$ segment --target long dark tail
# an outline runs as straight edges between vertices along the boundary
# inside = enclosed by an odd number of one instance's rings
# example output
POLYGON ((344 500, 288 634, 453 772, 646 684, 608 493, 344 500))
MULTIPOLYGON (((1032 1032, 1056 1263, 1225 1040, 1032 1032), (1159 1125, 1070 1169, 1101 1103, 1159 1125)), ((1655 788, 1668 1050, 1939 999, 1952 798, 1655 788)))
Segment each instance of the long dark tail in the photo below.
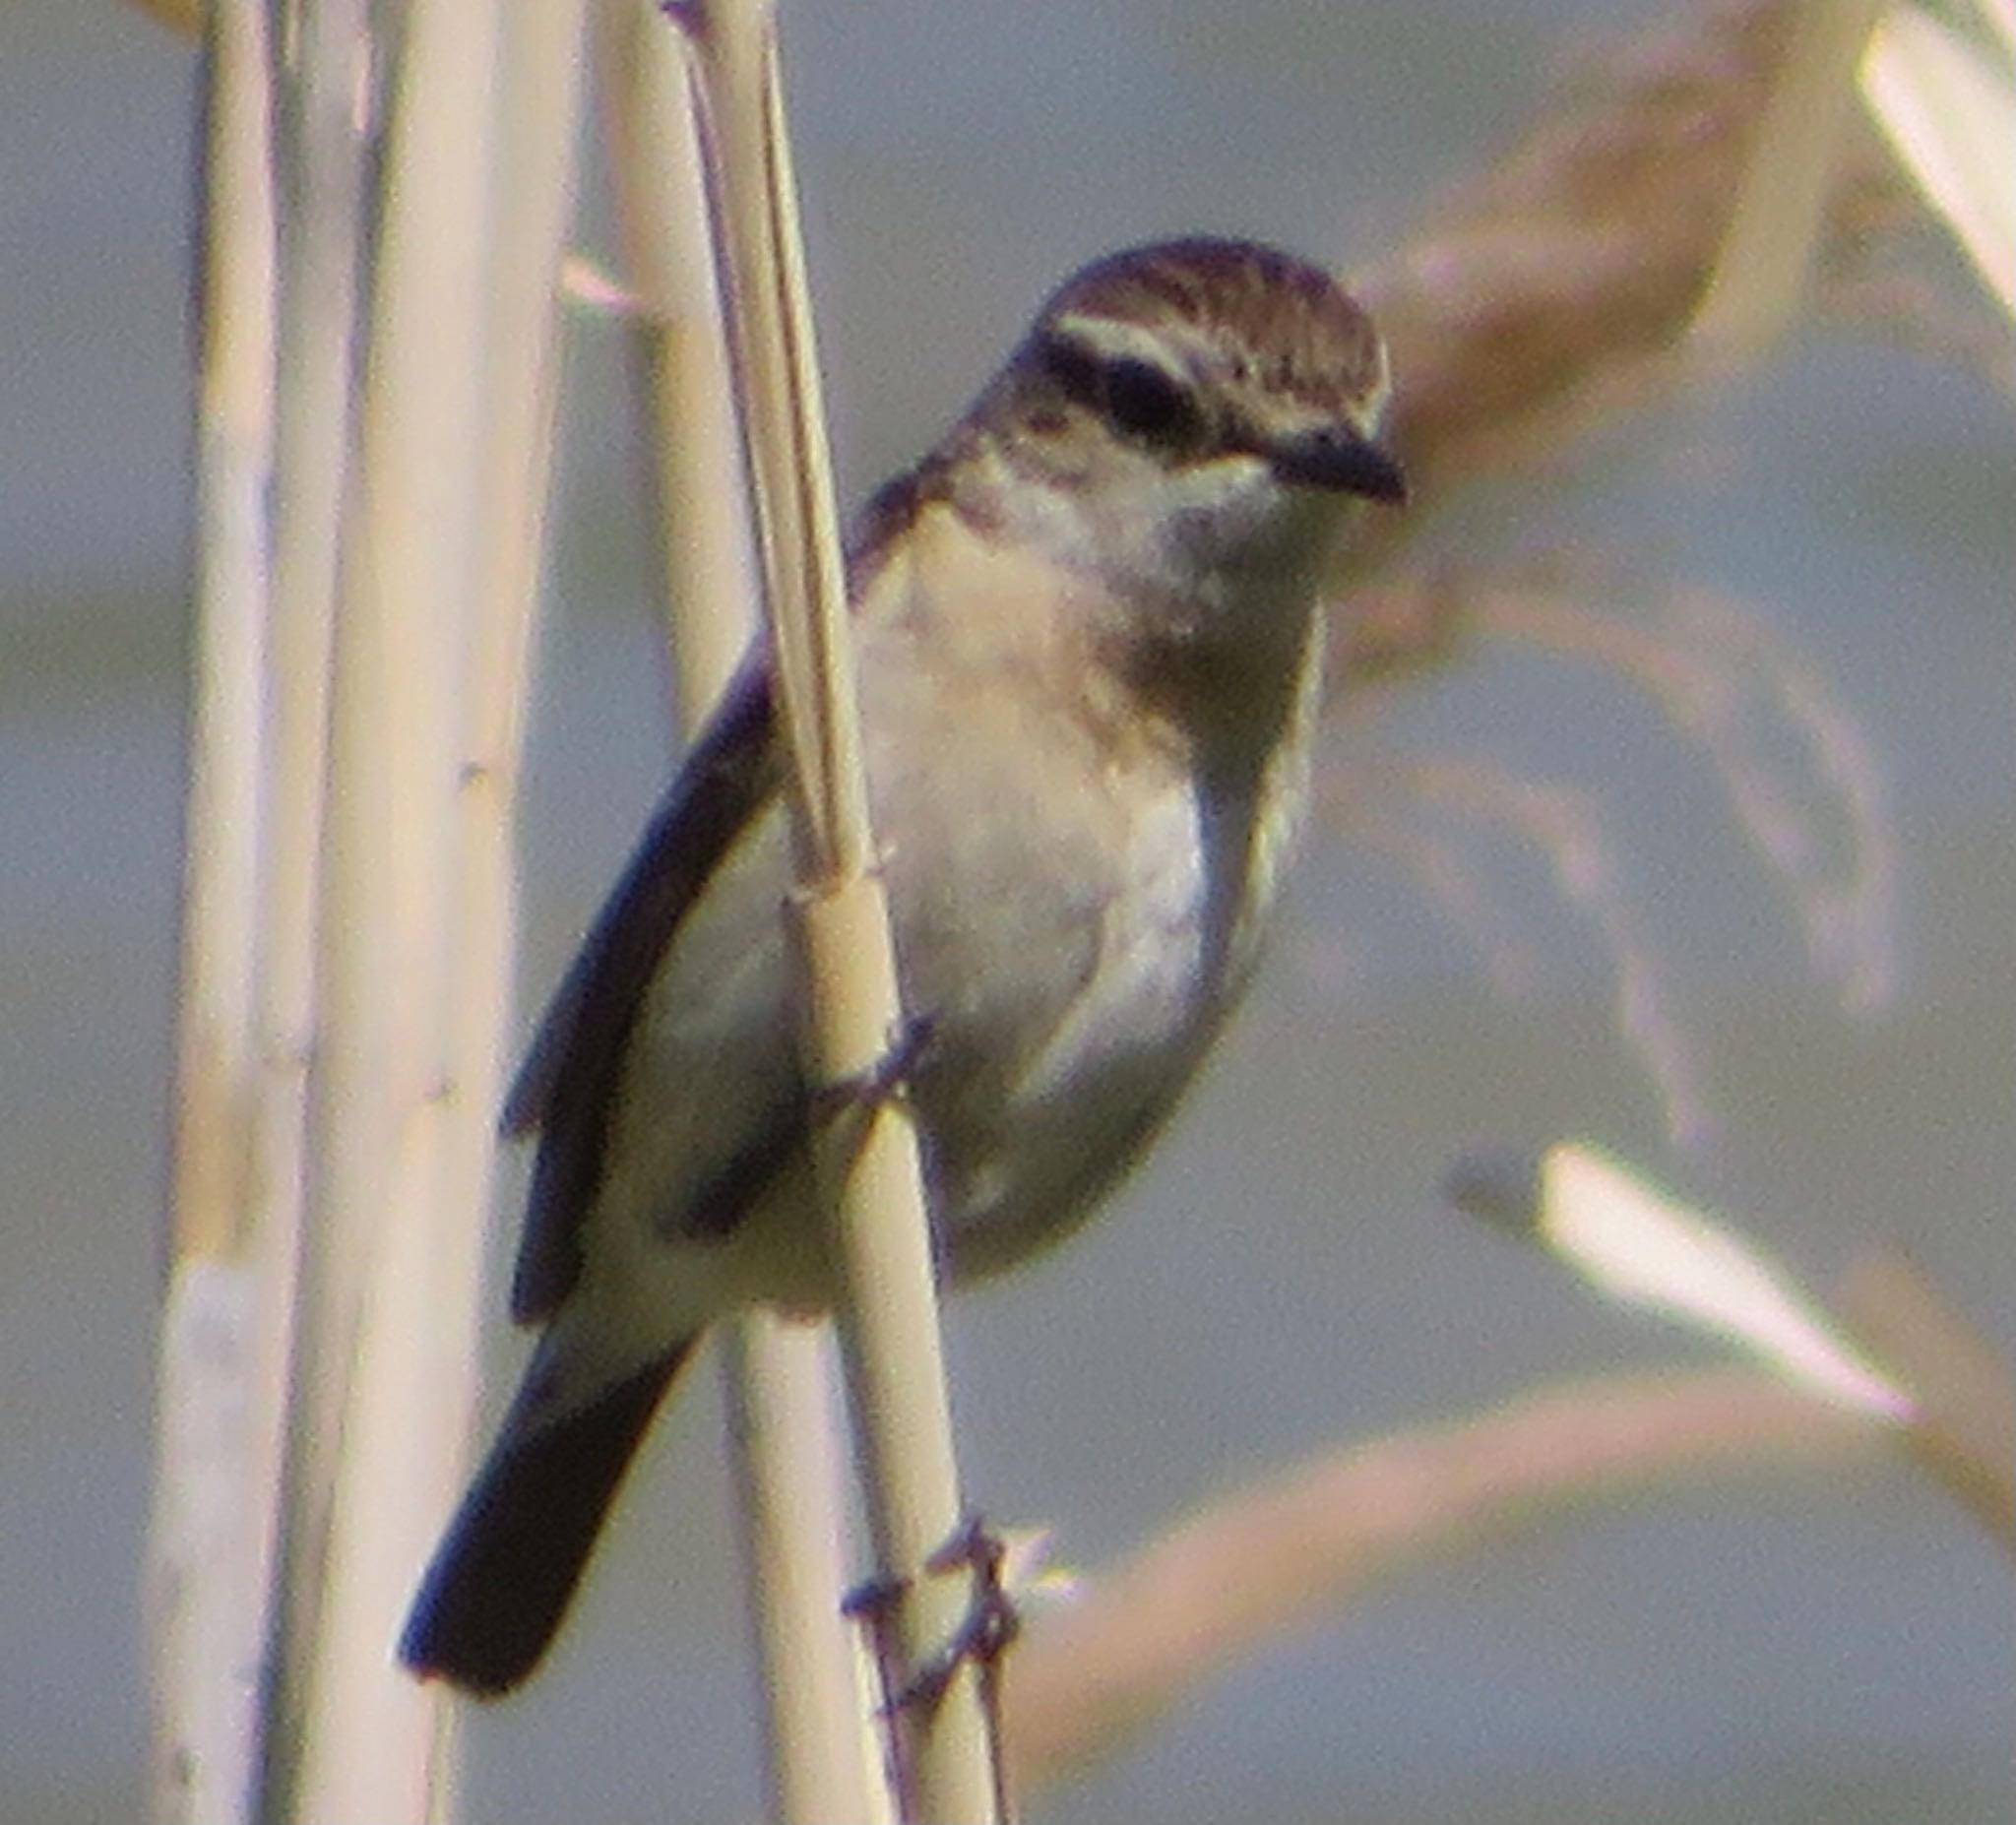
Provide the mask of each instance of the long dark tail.
POLYGON ((441 1677, 480 1697, 498 1696, 518 1685, 534 1670, 560 1625, 613 1500, 645 1431, 693 1345, 690 1340, 608 1391, 596 1404, 542 1424, 516 1423, 510 1416, 434 1554, 398 1646, 401 1660, 422 1677, 441 1677))

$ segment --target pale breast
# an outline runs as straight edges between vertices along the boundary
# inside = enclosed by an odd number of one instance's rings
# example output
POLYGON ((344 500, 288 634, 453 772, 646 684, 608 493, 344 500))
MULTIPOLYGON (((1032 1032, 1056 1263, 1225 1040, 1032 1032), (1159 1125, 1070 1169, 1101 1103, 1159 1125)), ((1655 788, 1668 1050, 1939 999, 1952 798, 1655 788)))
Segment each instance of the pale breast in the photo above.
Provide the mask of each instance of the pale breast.
POLYGON ((1084 631, 1102 613, 1082 576, 978 538, 950 512, 935 513, 879 580, 864 619, 863 708, 908 1002, 933 1029, 932 1053, 916 1085, 955 1268, 991 1272, 1073 1227, 1160 1126, 1189 1081, 1250 968, 1299 817, 1314 701, 1309 673, 1279 683, 1248 733, 1220 754, 1098 661, 1084 631))

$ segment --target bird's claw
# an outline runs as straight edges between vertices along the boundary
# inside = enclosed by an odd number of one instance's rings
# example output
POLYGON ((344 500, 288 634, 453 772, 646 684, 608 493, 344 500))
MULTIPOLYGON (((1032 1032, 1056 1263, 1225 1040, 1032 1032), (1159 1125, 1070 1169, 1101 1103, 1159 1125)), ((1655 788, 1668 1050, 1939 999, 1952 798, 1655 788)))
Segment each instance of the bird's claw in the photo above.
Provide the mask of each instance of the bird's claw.
POLYGON ((893 1710, 931 1709, 941 1700, 963 1665, 973 1665, 988 1678, 1022 1629, 1020 1614, 1002 1580, 1005 1544, 976 1512, 926 1560, 926 1572, 942 1575, 965 1567, 973 1578, 968 1609, 946 1643, 889 1700, 893 1710))
POLYGON ((864 1624, 873 1643, 884 1695, 881 1713, 886 1717, 936 1707, 963 1666, 973 1665, 989 1676, 1020 1631, 1021 1617, 1001 1579, 1006 1546, 977 1514, 972 1514, 923 1564, 926 1575, 942 1575, 966 1567, 974 1580, 968 1608, 946 1642, 898 1685, 890 1672, 897 1660, 887 1640, 887 1625, 908 1588, 909 1580, 885 1577, 867 1580, 849 1593, 843 1604, 844 1614, 864 1624))
POLYGON ((850 1112, 872 1109, 906 1097, 920 1062, 927 1056, 935 1039, 937 1023, 929 1014, 906 1013, 882 1054, 865 1069, 817 1089, 811 1097, 811 1112, 816 1127, 850 1112))

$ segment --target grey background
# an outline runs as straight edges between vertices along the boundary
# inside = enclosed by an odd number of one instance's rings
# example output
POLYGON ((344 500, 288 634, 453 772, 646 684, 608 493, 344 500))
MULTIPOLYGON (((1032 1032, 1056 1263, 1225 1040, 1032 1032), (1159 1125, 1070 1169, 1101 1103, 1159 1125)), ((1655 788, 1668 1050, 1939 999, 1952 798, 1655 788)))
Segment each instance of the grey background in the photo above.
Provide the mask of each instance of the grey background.
MULTIPOLYGON (((1410 754, 1463 752, 1592 789, 1720 1126, 1683 1155, 1669 1148, 1655 1085, 1611 1027, 1607 959, 1516 844, 1487 844, 1486 877, 1541 966, 1522 996, 1495 995, 1474 954, 1376 852, 1346 838, 1320 846, 1261 987, 1178 1131, 1090 1235, 952 1317, 956 1393, 972 1488, 997 1517, 1050 1522, 1065 1557, 1096 1565, 1205 1495, 1329 1443, 1491 1404, 1554 1374, 1701 1353, 1589 1299, 1542 1263, 1441 1212, 1433 1188, 1454 1152, 1477 1135, 1598 1137, 1744 1216, 1772 1247, 1823 1283, 1863 1239, 1900 1236, 1994 1335, 2016 1335, 2008 1215, 2012 1145, 2011 561, 2016 446, 2008 406, 1966 375, 1839 332, 1813 331, 1740 386, 1608 435, 1557 473, 1496 483, 1421 529, 1421 547, 1480 560, 1572 540, 1748 601, 1846 704, 1882 756, 1901 867, 1897 998, 1855 1019, 1807 967, 1786 897, 1740 839, 1706 763, 1625 688, 1578 665, 1499 647, 1413 693, 1340 754, 1373 791, 1410 754)), ((115 1820, 138 1806, 141 1710, 135 1640, 168 1037, 184 615, 190 51, 110 0, 11 0, 0 14, 0 1818, 115 1820)), ((2012 1634, 2005 1561, 1901 1471, 1841 1478, 1746 1478, 1614 1510, 1402 1585, 1222 1679, 1123 1760, 1044 1806, 1044 1817, 1835 1821, 2008 1817, 2012 1634)), ((1379 8, 1129 0, 1069 7, 793 6, 788 51, 837 433, 850 496, 928 442, 1068 267, 1119 242, 1198 228, 1270 236, 1331 260, 1366 259, 1529 116, 1566 57, 1656 9, 1553 0, 1379 8)), ((526 1698, 472 1720, 473 1818, 745 1818, 755 1809, 745 1658, 707 1376, 662 1429, 560 1654, 526 1698)), ((618 339, 588 323, 572 339, 573 418, 530 781, 527 1000, 549 984, 652 796, 664 757, 618 339)))

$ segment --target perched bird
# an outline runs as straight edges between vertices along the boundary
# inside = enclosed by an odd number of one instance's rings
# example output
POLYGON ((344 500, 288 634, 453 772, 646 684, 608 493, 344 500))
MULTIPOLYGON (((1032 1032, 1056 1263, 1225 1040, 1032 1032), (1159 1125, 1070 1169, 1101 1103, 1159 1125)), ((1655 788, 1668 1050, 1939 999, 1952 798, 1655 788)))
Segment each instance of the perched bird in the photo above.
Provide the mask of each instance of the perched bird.
MULTIPOLYGON (((1374 439, 1389 384, 1382 346, 1364 311, 1320 268, 1254 243, 1191 238, 1116 254, 1078 272, 1043 306, 1025 342, 933 451, 875 494, 853 529, 849 557, 866 771, 906 1006, 926 1036, 910 1069, 941 1261, 955 1279, 999 1271, 1073 1229, 1132 1164, 1171 1111, 1244 984, 1301 817, 1321 684, 1323 577, 1354 500, 1402 501, 1403 473, 1374 439)), ((800 1070, 782 905, 790 881, 782 742, 759 651, 692 750, 550 1006, 505 1109, 506 1131, 540 1133, 511 1310, 544 1331, 497 1439, 428 1568, 400 1646, 409 1667, 486 1695, 522 1682, 550 1644, 642 1433, 707 1326, 749 1303, 829 1304, 835 1285, 807 1149, 814 1101, 800 1070)))

